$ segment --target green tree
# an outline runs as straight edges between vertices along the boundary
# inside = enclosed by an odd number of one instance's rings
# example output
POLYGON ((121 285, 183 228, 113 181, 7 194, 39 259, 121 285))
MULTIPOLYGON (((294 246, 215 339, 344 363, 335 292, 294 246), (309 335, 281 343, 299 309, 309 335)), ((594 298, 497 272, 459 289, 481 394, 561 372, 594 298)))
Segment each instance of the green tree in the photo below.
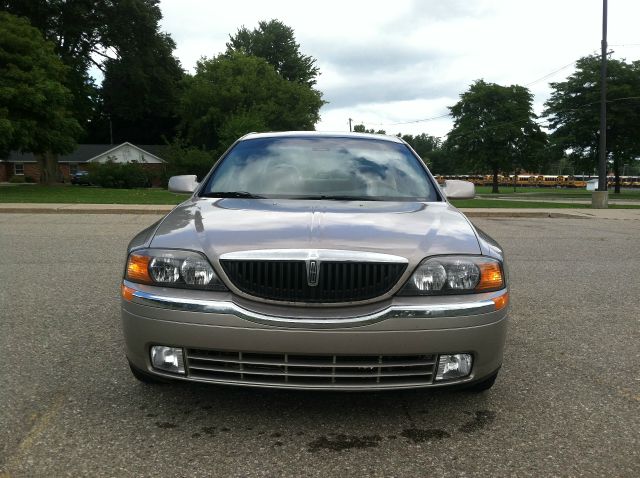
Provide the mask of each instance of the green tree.
POLYGON ((478 80, 470 86, 469 90, 460 95, 460 100, 450 110, 454 120, 454 125, 448 137, 449 148, 472 168, 491 171, 493 178, 492 192, 498 193, 498 174, 502 171, 507 172, 512 170, 515 165, 526 165, 546 143, 546 136, 535 121, 536 117, 532 107, 532 96, 528 89, 519 85, 503 86, 478 80))
POLYGON ((376 131, 375 129, 367 129, 365 125, 363 124, 358 124, 353 126, 353 132, 361 133, 374 134, 378 134, 387 135, 386 131, 381 129, 376 131))
POLYGON ((73 151, 77 137, 81 132, 80 126, 71 114, 72 96, 64 84, 67 69, 54 52, 53 45, 45 40, 37 29, 29 25, 28 21, 5 12, 0 12, 0 152, 4 158, 10 150, 16 150, 35 153, 41 168, 41 181, 48 183, 54 181, 57 176, 56 155, 73 151))
MULTIPOLYGON (((577 61, 575 73, 562 82, 551 83, 552 93, 546 104, 545 114, 549 119, 552 140, 556 147, 563 149, 579 168, 585 168, 589 171, 596 166, 599 153, 600 72, 600 57, 588 56, 577 61)), ((628 63, 622 60, 609 59, 607 67, 607 157, 612 166, 616 179, 615 193, 620 193, 620 177, 622 166, 625 162, 631 162, 640 155, 640 61, 628 63)))
POLYGON ((422 158, 427 162, 432 173, 436 175, 444 175, 463 174, 468 173, 467 165, 462 164, 458 155, 456 155, 448 146, 446 141, 437 148, 425 154, 422 158))
POLYGON ((230 36, 230 41, 226 44, 227 48, 226 55, 237 53, 264 58, 286 80, 293 81, 310 86, 315 85, 317 77, 320 73, 315 58, 300 53, 300 46, 295 39, 294 30, 278 20, 273 19, 269 21, 260 21, 258 27, 250 31, 244 26, 240 28, 234 36, 230 36))
POLYGON ((97 89, 87 70, 94 62, 100 64, 92 56, 99 58, 103 52, 97 50, 104 24, 100 10, 106 3, 92 0, 77 0, 65 2, 58 0, 0 0, 0 9, 21 17, 26 17, 33 27, 38 28, 44 37, 54 45, 54 51, 68 68, 64 84, 73 94, 73 114, 83 127, 94 114, 94 105, 97 98, 97 89))
POLYGON ((125 139, 147 142, 140 134, 158 138, 163 135, 172 136, 175 123, 175 110, 177 103, 176 85, 181 81, 182 74, 179 64, 172 54, 175 45, 168 35, 160 32, 159 23, 162 18, 158 0, 0 0, 0 9, 28 18, 54 45, 55 51, 69 69, 64 85, 74 94, 73 112, 76 118, 89 133, 84 139, 91 141, 105 141, 109 135, 109 115, 116 131, 130 132, 125 139), (105 94, 94 84, 89 72, 90 67, 98 67, 105 75, 105 94))
POLYGON ((182 135, 188 144, 212 150, 224 150, 239 136, 252 131, 312 130, 319 119, 319 110, 323 103, 320 93, 306 85, 284 80, 266 60, 236 53, 202 60, 197 63, 195 76, 186 78, 180 108, 182 135))
POLYGON ((430 153, 441 148, 441 139, 424 133, 414 136, 409 134, 401 135, 399 132, 398 137, 400 137, 411 146, 418 155, 426 161, 430 153))
POLYGON ((111 129, 115 143, 127 141, 145 144, 157 144, 174 137, 178 122, 177 113, 180 95, 180 86, 184 73, 179 62, 173 55, 175 44, 167 34, 151 35, 149 42, 141 45, 133 45, 122 51, 118 59, 109 59, 104 62, 104 79, 101 90, 101 100, 96 116, 89 129, 89 135, 92 140, 98 142, 107 142, 111 129))
POLYGON ((169 147, 166 155, 167 165, 167 177, 178 175, 195 174, 200 182, 211 169, 218 159, 218 155, 210 151, 186 145, 179 137, 169 147))

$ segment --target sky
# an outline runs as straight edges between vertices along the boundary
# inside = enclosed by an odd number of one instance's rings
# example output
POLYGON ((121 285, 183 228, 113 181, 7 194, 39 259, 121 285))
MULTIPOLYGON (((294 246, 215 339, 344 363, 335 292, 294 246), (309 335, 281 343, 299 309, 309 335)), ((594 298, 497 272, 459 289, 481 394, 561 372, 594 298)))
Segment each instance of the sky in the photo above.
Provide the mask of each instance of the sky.
MULTIPOLYGON (((517 84, 527 86, 534 95, 534 110, 540 115, 550 94, 549 81, 562 81, 574 71, 574 61, 583 56, 600 52, 602 32, 602 0, 391 0, 343 1, 236 0, 229 2, 198 0, 162 0, 160 5, 163 13, 162 29, 171 34, 177 45, 176 54, 187 71, 192 72, 198 59, 217 55, 225 50, 228 38, 242 26, 252 29, 262 20, 277 19, 294 29, 302 53, 314 57, 321 73, 316 84, 327 104, 320 111, 321 119, 315 129, 322 131, 349 131, 349 121, 389 133, 446 135, 452 126, 447 107, 453 105, 474 80, 480 79, 503 85, 517 84)), ((640 0, 610 0, 608 8, 608 41, 613 57, 630 61, 640 59, 640 0)))

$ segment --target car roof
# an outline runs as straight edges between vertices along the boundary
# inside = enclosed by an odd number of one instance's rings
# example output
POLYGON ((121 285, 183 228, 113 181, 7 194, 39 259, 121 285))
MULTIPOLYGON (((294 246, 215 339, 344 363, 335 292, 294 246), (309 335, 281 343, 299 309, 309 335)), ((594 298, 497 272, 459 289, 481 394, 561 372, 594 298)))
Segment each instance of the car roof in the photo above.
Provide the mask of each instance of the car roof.
POLYGON ((253 139, 266 138, 277 138, 308 137, 331 138, 351 138, 372 139, 404 144, 404 142, 401 138, 394 136, 379 134, 345 132, 329 132, 307 131, 287 131, 284 132, 249 133, 242 137, 240 141, 253 139))

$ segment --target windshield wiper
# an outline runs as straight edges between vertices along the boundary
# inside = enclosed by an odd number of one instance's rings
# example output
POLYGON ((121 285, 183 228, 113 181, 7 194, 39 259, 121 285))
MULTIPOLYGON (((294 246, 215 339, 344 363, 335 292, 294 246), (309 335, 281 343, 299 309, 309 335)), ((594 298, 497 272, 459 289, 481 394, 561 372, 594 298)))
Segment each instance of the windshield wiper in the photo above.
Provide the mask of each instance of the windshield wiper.
POLYGON ((225 191, 223 192, 210 192, 202 194, 202 197, 225 198, 239 198, 260 199, 264 199, 264 197, 257 195, 244 191, 225 191))
POLYGON ((307 196, 297 196, 290 199, 318 200, 326 200, 349 201, 379 201, 384 200, 379 198, 368 196, 344 195, 311 195, 307 196))

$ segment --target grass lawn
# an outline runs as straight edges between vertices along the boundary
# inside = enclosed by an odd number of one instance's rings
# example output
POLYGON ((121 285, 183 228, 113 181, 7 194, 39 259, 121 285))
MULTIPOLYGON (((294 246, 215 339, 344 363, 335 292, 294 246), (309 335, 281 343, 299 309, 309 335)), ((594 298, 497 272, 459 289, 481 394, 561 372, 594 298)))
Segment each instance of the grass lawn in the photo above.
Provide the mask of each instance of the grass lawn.
POLYGON ((187 195, 171 193, 162 189, 111 189, 95 187, 65 185, 61 186, 18 185, 12 186, 0 187, 0 203, 69 203, 92 204, 164 204, 175 205, 185 200, 187 195))
MULTIPOLYGON (((491 186, 476 186, 476 193, 479 195, 485 195, 488 197, 501 197, 538 198, 559 199, 566 198, 583 199, 587 200, 591 198, 592 192, 585 189, 580 189, 568 188, 564 189, 554 188, 535 188, 517 187, 515 193, 513 187, 501 186, 500 193, 495 195, 491 193, 491 186)), ((620 194, 614 194, 612 189, 609 192, 609 199, 619 199, 640 200, 640 189, 623 189, 620 194)))
MULTIPOLYGON (((171 193, 162 189, 109 189, 105 188, 67 185, 61 186, 20 185, 16 186, 0 186, 0 203, 64 203, 87 204, 160 204, 175 205, 186 199, 187 195, 171 193)), ((467 208, 589 208, 591 204, 534 201, 530 202, 486 199, 480 197, 472 200, 453 200, 452 202, 456 207, 467 208)), ((637 206, 609 205, 610 208, 640 208, 640 201, 637 206)), ((630 199, 640 199, 640 192, 632 191, 630 199)), ((577 197, 590 198, 590 194, 577 197)), ((524 194, 517 197, 533 197, 524 194)), ((543 194, 539 197, 550 197, 543 194)), ((611 197, 619 197, 612 194, 611 197)))
MULTIPOLYGON (((452 204, 459 208, 541 208, 545 209, 558 208, 588 209, 591 208, 591 204, 575 203, 552 202, 534 201, 521 201, 497 200, 476 198, 469 200, 451 200, 452 204)), ((640 209, 640 203, 637 205, 615 205, 609 204, 609 209, 640 209)))
POLYGON ((502 200, 498 201, 489 199, 485 199, 475 198, 477 199, 463 200, 451 200, 451 203, 458 208, 538 208, 588 208, 590 205, 578 203, 578 204, 554 202, 533 202, 516 201, 502 200))

